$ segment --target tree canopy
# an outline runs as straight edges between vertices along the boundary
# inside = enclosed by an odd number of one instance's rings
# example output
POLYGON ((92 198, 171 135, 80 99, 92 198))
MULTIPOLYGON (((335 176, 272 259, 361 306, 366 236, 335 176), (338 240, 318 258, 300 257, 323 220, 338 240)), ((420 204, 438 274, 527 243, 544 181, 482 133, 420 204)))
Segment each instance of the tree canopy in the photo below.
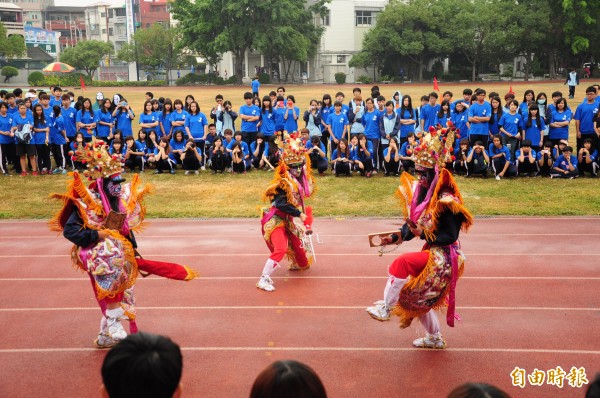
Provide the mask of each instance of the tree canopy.
POLYGON ((7 36, 7 30, 4 25, 0 22, 0 58, 12 58, 21 56, 26 53, 26 47, 25 42, 23 37, 19 35, 15 35, 7 36))
POLYGON ((92 80, 96 70, 99 66, 101 60, 114 52, 112 43, 93 40, 81 41, 76 46, 67 48, 63 50, 60 56, 60 61, 70 65, 77 69, 84 70, 92 80))

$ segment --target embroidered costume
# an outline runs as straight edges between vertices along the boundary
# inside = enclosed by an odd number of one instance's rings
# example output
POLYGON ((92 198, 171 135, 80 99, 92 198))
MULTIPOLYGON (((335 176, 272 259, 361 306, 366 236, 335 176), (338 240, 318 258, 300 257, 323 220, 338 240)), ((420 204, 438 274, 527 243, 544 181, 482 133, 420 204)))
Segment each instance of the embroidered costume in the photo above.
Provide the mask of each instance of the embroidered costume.
POLYGON ((111 156, 107 151, 107 146, 102 140, 77 147, 75 152, 70 153, 73 159, 87 165, 84 175, 91 182, 87 188, 79 173, 73 172, 65 194, 52 194, 51 197, 62 201, 64 205, 49 223, 50 229, 61 233, 74 244, 70 255, 75 267, 88 273, 96 299, 103 314, 100 331, 95 343, 98 348, 108 348, 127 336, 119 320, 126 317, 130 322, 130 332, 137 332, 134 292, 134 287, 139 271, 178 280, 190 280, 197 276, 195 272, 187 267, 176 264, 142 259, 136 251, 137 246, 134 233, 140 230, 146 210, 142 202, 144 198, 152 189, 148 186, 141 187, 137 174, 133 176, 131 183, 123 185, 122 164, 116 155, 111 156))
POLYGON ((312 215, 311 208, 305 206, 304 201, 313 193, 314 179, 305 147, 298 137, 285 134, 284 139, 278 138, 278 145, 282 151, 282 159, 275 171, 275 177, 263 196, 263 200, 271 200, 271 207, 263 211, 261 222, 263 236, 271 254, 265 265, 260 279, 257 284, 258 288, 267 291, 276 290, 270 277, 285 256, 290 262, 289 270, 307 270, 313 262, 312 253, 307 254, 303 242, 304 234, 311 234, 312 215), (300 218, 305 226, 296 224, 294 217, 300 218))
POLYGON ((397 193, 406 222, 398 234, 391 234, 386 244, 393 243, 399 244, 415 237, 415 233, 425 241, 422 251, 417 253, 407 253, 400 256, 389 266, 389 276, 384 292, 384 298, 366 311, 374 318, 382 321, 389 320, 391 312, 400 317, 400 328, 407 328, 414 318, 418 317, 427 332, 424 338, 416 339, 412 344, 418 347, 435 348, 445 348, 445 343, 440 332, 440 326, 436 315, 430 310, 439 310, 447 307, 447 324, 453 328, 455 315, 455 288, 464 266, 464 257, 458 239, 461 230, 466 231, 473 224, 472 216, 464 206, 462 198, 452 174, 443 167, 451 155, 456 132, 450 122, 448 128, 430 129, 429 133, 423 136, 419 145, 415 150, 415 162, 419 180, 407 173, 402 174, 397 193))

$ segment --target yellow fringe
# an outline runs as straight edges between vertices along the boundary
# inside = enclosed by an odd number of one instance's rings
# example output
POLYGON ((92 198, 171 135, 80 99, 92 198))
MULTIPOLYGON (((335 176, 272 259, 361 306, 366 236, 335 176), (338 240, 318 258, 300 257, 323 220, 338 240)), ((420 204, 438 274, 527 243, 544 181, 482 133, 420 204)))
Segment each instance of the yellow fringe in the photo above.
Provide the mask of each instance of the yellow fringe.
POLYGON ((403 172, 400 177, 400 184, 395 194, 398 199, 400 203, 401 210, 405 219, 409 217, 409 207, 412 201, 413 195, 413 184, 416 179, 410 174, 406 172, 403 172))
POLYGON ((122 243, 124 251, 124 261, 129 262, 132 266, 131 273, 127 283, 123 286, 121 286, 117 292, 113 293, 108 292, 103 289, 97 284, 96 285, 97 295, 100 300, 104 298, 108 297, 112 298, 130 288, 134 285, 137 279, 138 271, 138 267, 137 262, 135 258, 135 252, 130 242, 119 233, 119 232, 107 229, 106 232, 113 238, 120 241, 122 243))
POLYGON ((200 277, 200 274, 198 272, 191 268, 187 266, 183 266, 186 270, 187 271, 187 275, 185 279, 183 280, 187 281, 200 277))
MULTIPOLYGON (((294 197, 293 192, 298 190, 298 184, 292 179, 285 178, 286 173, 289 169, 285 162, 281 161, 280 162, 275 171, 275 175, 269 186, 262 196, 262 202, 271 201, 277 193, 277 189, 279 188, 285 192, 288 203, 298 207, 299 205, 294 197)), ((316 181, 312 172, 310 158, 305 154, 306 162, 305 173, 313 188, 311 195, 317 191, 316 185, 316 181)))

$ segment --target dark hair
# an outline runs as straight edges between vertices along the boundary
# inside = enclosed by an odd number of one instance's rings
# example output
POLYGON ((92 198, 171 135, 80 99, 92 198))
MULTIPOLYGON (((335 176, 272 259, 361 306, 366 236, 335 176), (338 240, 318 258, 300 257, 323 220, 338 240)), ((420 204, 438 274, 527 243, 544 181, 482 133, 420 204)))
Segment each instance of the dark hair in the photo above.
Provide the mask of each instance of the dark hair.
POLYGON ((594 381, 590 383, 586 393, 585 398, 600 398, 600 373, 597 373, 595 377, 594 381))
POLYGON ((431 92, 430 94, 429 92, 428 98, 434 97, 434 98, 438 99, 439 96, 438 95, 436 92, 431 92))
POLYGON ((151 92, 147 92, 144 94, 150 97, 150 99, 151 99, 155 98, 154 97, 153 93, 151 92))
POLYGON ((463 95, 467 95, 471 96, 473 93, 473 91, 471 89, 467 88, 463 90, 463 95))
POLYGON ((340 106, 338 107, 342 107, 342 103, 339 101, 335 101, 334 105, 333 103, 334 107, 340 106))
POLYGON ((583 140, 583 144, 589 143, 590 144, 594 143, 592 142, 594 141, 590 138, 587 138, 583 140))
POLYGON ((444 105, 448 105, 448 108, 446 114, 448 118, 452 115, 451 114, 450 104, 448 100, 443 100, 440 105, 440 108, 438 113, 438 117, 440 117, 440 118, 444 116, 444 108, 443 110, 444 105))
POLYGON ((325 104, 325 101, 328 100, 329 100, 329 106, 331 106, 332 100, 332 98, 330 94, 324 94, 322 100, 323 104, 325 104))
POLYGON ((480 383, 466 383, 457 387, 449 394, 447 398, 511 398, 508 394, 496 387, 488 384, 480 383))
POLYGON ((348 142, 345 138, 341 138, 339 141, 337 149, 337 152, 338 158, 341 158, 341 153, 339 144, 344 143, 345 147, 346 147, 344 153, 346 156, 346 158, 350 158, 350 152, 348 142))
MULTIPOLYGON (((61 107, 58 105, 54 105, 52 109, 55 118, 59 116, 61 113, 61 107)), ((1 108, 1 104, 0 106, 1 108)))
POLYGON ((521 142, 521 147, 531 147, 532 145, 532 144, 531 140, 528 140, 526 139, 521 142))
POLYGON ((558 91, 556 91, 552 93, 551 98, 557 97, 561 97, 563 96, 562 92, 558 91))
MULTIPOLYGON (((146 114, 146 107, 149 103, 152 107, 152 102, 151 100, 147 100, 144 102, 143 109, 143 114, 146 114)), ((152 109, 151 108, 150 113, 153 113, 152 109)))
POLYGON ((385 101, 385 97, 381 95, 380 95, 378 96, 377 97, 377 102, 381 101, 385 101))
POLYGON ((163 117, 165 117, 167 113, 166 105, 170 105, 170 111, 168 111, 172 113, 174 110, 174 105, 170 99, 168 98, 164 100, 163 107, 162 114, 163 112, 163 117))
POLYGON ((261 113, 265 113, 266 109, 267 110, 270 112, 272 112, 272 104, 271 99, 269 96, 265 95, 266 96, 263 96, 261 107, 261 113), (265 108, 265 102, 268 102, 268 104, 265 108))
POLYGON ((527 101, 526 97, 528 94, 532 94, 533 99, 535 96, 535 94, 533 90, 529 89, 524 92, 523 102, 526 102, 527 101))
POLYGON ((476 141, 475 144, 477 146, 483 146, 483 142, 481 141, 476 141))
POLYGON ((311 137, 311 139, 310 140, 314 147, 314 144, 319 144, 321 139, 320 137, 315 135, 316 136, 311 137))
POLYGON ((250 92, 245 92, 243 97, 245 101, 247 99, 252 99, 253 97, 252 93, 250 92))
POLYGON ((38 122, 43 123, 45 123, 45 117, 44 110, 41 104, 37 103, 38 104, 34 105, 32 111, 33 115, 34 125, 38 123, 38 122), (42 109, 42 111, 40 115, 37 115, 37 114, 36 110, 39 109, 37 108, 42 109))
POLYGON ((564 97, 560 97, 555 103, 557 111, 558 109, 558 104, 560 103, 564 103, 564 110, 566 110, 568 105, 567 106, 567 101, 564 97))
POLYGON ((292 95, 288 95, 287 98, 287 100, 291 100, 294 104, 296 102, 295 99, 296 98, 292 95))
POLYGON ((486 93, 486 91, 484 89, 480 88, 476 90, 475 94, 476 96, 479 95, 483 94, 484 96, 486 93))
POLYGON ((449 97, 453 97, 453 93, 450 91, 445 91, 442 96, 446 96, 447 94, 451 96, 449 97))
POLYGON ((174 132, 173 133, 173 137, 172 135, 173 142, 184 142, 184 134, 182 130, 178 130, 174 132), (180 135, 181 137, 181 141, 180 141, 176 138, 180 135))
POLYGON ((19 97, 21 94, 22 96, 23 90, 20 88, 16 88, 13 90, 13 94, 17 97, 19 97))
POLYGON ((0 108, 4 107, 5 108, 8 110, 8 104, 5 102, 0 102, 0 108))
POLYGON ((511 106, 509 105, 514 104, 518 109, 519 103, 516 99, 512 99, 507 101, 506 106, 511 106))
POLYGON ((362 93, 361 88, 359 87, 355 87, 352 92, 355 93, 355 92, 362 93))
POLYGON ((108 352, 102 364, 101 372, 104 385, 108 394, 111 398, 132 397, 140 397, 171 398, 179 386, 182 373, 183 360, 179 346, 167 337, 142 332, 128 336, 108 352))
POLYGON ((223 131, 223 135, 225 135, 229 134, 233 135, 233 131, 230 129, 226 129, 223 131))
POLYGON ((400 111, 401 118, 403 117, 405 109, 406 110, 408 110, 412 116, 413 114, 412 100, 410 96, 411 95, 405 95, 401 97, 403 98, 402 99, 400 111), (404 99, 408 99, 410 101, 409 102, 408 106, 405 106, 404 103, 404 99))
POLYGON ((325 389, 319 377, 313 369, 306 365, 297 361, 291 360, 285 360, 281 361, 277 361, 268 366, 258 375, 252 387, 249 398, 326 398, 327 396, 325 389))
POLYGON ((596 87, 592 86, 588 86, 590 87, 586 88, 586 94, 590 92, 597 93, 596 87))
POLYGON ((566 145, 562 152, 564 153, 565 152, 571 152, 571 153, 573 152, 573 148, 572 147, 567 145, 567 147, 566 145))
POLYGON ((503 109, 501 99, 497 94, 496 96, 492 97, 490 101, 490 107, 492 101, 496 101, 500 104, 499 105, 497 109, 497 113, 494 113, 493 108, 490 116, 489 124, 495 124, 494 119, 496 116, 498 120, 500 119, 503 113, 503 109))
POLYGON ((199 114, 200 112, 200 107, 198 103, 195 100, 190 103, 189 104, 188 108, 188 112, 190 115, 194 115, 194 116, 199 114), (194 104, 196 105, 196 109, 195 114, 194 112, 193 114, 191 109, 194 104))
POLYGON ((385 104, 386 108, 388 106, 394 106, 394 102, 390 100, 388 100, 385 104))
POLYGON ((539 106, 535 103, 532 103, 528 111, 528 119, 525 127, 528 128, 532 126, 532 116, 531 111, 533 110, 537 110, 536 119, 536 125, 539 129, 541 125, 541 119, 539 110, 539 106))
POLYGON ((88 101, 90 105, 88 109, 87 110, 93 118, 94 116, 93 106, 92 102, 90 98, 83 98, 81 101, 81 103, 82 117, 86 110, 84 107, 84 103, 88 101))

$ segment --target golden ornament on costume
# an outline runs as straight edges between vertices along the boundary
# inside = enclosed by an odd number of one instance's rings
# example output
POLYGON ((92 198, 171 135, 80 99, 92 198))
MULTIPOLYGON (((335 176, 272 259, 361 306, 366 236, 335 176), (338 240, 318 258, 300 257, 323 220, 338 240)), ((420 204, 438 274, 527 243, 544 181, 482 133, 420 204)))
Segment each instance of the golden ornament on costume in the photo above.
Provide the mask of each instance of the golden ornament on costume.
POLYGON ((82 174, 91 181, 100 178, 106 178, 123 172, 123 165, 118 155, 110 155, 108 151, 109 146, 105 141, 93 139, 93 141, 85 144, 77 144, 75 151, 68 152, 73 161, 80 162, 86 166, 87 170, 82 174))
POLYGON ((297 133, 291 135, 284 132, 283 138, 279 137, 276 141, 278 147, 282 152, 282 157, 283 161, 287 164, 304 163, 306 159, 306 149, 304 144, 302 140, 297 133))
POLYGON ((437 128, 431 126, 428 132, 423 134, 419 141, 419 143, 416 147, 414 152, 415 156, 415 165, 426 168, 434 168, 436 165, 441 168, 448 162, 452 160, 454 150, 453 145, 456 138, 461 138, 458 134, 459 130, 448 120, 447 127, 443 128, 439 124, 437 128))

